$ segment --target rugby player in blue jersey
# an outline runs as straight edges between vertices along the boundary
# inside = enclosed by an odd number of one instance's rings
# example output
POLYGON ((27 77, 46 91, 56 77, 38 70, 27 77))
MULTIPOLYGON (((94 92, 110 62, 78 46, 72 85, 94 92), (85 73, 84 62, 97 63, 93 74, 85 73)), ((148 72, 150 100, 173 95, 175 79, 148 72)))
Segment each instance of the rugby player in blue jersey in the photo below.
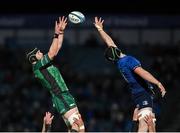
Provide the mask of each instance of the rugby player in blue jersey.
POLYGON ((151 95, 153 95, 146 90, 151 88, 153 84, 157 86, 159 89, 163 98, 166 92, 166 91, 160 81, 159 81, 149 73, 149 72, 142 68, 140 61, 135 58, 136 57, 126 55, 122 53, 120 49, 117 46, 112 39, 103 29, 103 24, 104 20, 100 19, 102 18, 95 17, 95 21, 94 24, 97 30, 104 41, 106 43, 108 47, 105 52, 105 57, 110 61, 116 64, 120 72, 124 78, 127 82, 131 91, 132 99, 136 106, 138 106, 139 110, 138 114, 140 117, 139 116, 139 121, 138 132, 147 132, 148 130, 148 126, 144 118, 147 116, 152 115, 152 111, 153 103, 151 95))

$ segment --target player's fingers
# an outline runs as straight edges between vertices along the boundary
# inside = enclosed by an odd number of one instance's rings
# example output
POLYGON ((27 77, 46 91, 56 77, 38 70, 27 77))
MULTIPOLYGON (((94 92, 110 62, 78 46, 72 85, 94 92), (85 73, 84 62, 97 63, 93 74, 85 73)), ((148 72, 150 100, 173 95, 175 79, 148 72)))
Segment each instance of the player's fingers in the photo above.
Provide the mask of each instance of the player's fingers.
POLYGON ((64 21, 64 15, 62 18, 62 21, 64 21))
POLYGON ((97 23, 98 19, 99 18, 95 17, 95 23, 97 23))
POLYGON ((166 91, 162 91, 161 95, 163 96, 161 97, 164 97, 166 93, 166 91))
POLYGON ((141 114, 137 116, 138 119, 143 115, 141 114))
POLYGON ((138 113, 138 108, 135 108, 134 111, 134 115, 137 115, 138 113))
POLYGON ((61 21, 61 17, 59 17, 59 24, 61 21))
POLYGON ((61 26, 62 28, 66 26, 67 24, 68 23, 63 21, 62 25, 61 26))
POLYGON ((149 119, 153 120, 151 119, 155 118, 151 115, 150 114, 149 119))
POLYGON ((55 117, 53 116, 55 115, 51 116, 51 120, 55 117))
POLYGON ((150 116, 153 118, 155 118, 155 114, 154 113, 150 116))
POLYGON ((99 17, 97 23, 100 23, 100 19, 99 17))
POLYGON ((48 117, 52 116, 51 115, 50 111, 49 113, 48 111, 48 117))
POLYGON ((102 19, 101 24, 103 24, 104 20, 103 21, 102 19))
POLYGON ((140 109, 137 108, 135 108, 134 112, 136 112, 140 109))
POLYGON ((146 118, 149 119, 151 118, 151 115, 147 115, 146 118))
POLYGON ((55 22, 55 26, 56 28, 58 24, 56 20, 55 22))
POLYGON ((148 119, 148 116, 146 116, 148 115, 144 116, 144 119, 147 123, 148 119))
POLYGON ((64 25, 65 28, 67 24, 67 21, 64 25))
POLYGON ((99 22, 101 22, 101 16, 99 19, 99 22))
POLYGON ((67 17, 65 17, 64 21, 66 24, 67 20, 67 17))

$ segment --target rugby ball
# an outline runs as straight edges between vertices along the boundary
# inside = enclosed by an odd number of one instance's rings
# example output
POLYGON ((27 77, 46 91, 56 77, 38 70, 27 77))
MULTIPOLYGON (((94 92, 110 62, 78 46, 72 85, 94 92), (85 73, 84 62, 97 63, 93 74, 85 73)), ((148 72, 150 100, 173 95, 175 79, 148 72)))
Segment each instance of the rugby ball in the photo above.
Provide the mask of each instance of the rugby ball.
POLYGON ((81 12, 77 11, 71 11, 73 12, 69 13, 68 17, 69 21, 75 24, 83 23, 85 21, 85 17, 81 12))

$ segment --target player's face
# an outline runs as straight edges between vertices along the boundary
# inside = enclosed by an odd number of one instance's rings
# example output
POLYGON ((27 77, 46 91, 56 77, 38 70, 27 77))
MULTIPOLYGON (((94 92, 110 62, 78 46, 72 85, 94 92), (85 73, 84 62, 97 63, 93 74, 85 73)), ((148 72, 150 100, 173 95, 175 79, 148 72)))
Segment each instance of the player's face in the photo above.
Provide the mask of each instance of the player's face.
POLYGON ((36 57, 39 61, 43 56, 43 52, 42 54, 40 50, 38 50, 36 54, 36 57))

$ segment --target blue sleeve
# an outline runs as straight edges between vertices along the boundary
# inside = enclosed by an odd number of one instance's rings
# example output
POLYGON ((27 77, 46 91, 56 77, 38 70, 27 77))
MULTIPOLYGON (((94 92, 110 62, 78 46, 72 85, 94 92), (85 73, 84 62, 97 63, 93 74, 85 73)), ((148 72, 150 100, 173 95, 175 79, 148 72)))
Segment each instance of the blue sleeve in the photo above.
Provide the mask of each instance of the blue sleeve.
POLYGON ((127 64, 131 70, 135 70, 137 67, 141 67, 141 65, 140 61, 139 61, 135 58, 134 57, 130 57, 127 63, 129 64, 127 64))

